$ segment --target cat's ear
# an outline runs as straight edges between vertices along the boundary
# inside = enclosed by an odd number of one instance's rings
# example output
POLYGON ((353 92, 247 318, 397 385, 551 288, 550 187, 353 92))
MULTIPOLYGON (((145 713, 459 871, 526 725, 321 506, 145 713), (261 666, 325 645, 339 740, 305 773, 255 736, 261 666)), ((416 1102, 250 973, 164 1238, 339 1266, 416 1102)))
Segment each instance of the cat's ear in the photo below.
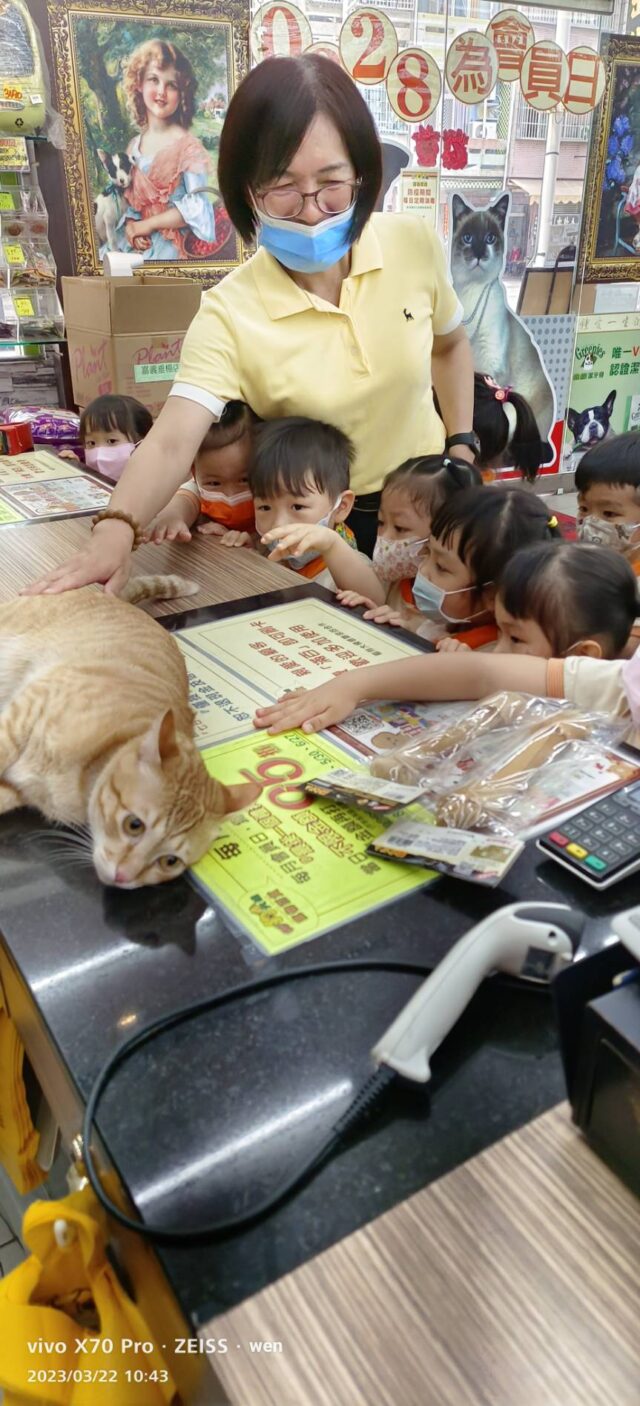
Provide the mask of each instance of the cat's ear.
POLYGON ((457 194, 453 194, 451 204, 451 209, 454 225, 458 223, 465 216, 471 213, 471 207, 466 204, 462 197, 457 194))
POLYGON ((505 193, 490 207, 493 214, 495 215, 504 229, 509 209, 510 199, 509 193, 505 193))
POLYGON ((208 784, 206 799, 207 808, 212 815, 220 817, 243 809, 259 798, 261 791, 259 783, 252 781, 228 786, 211 777, 208 784))
POLYGON ((161 713, 144 735, 140 744, 139 754, 141 762, 155 768, 178 756, 179 750, 176 733, 176 726, 174 713, 172 709, 168 709, 165 713, 161 713))

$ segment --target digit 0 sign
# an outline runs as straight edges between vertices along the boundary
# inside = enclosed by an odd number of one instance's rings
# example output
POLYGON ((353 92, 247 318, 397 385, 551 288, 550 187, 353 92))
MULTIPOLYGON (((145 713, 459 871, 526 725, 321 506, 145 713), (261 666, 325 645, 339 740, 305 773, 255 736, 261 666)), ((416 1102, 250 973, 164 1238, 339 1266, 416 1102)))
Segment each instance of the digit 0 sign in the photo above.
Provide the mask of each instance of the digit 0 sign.
POLYGON ((251 24, 250 33, 250 44, 252 57, 255 65, 268 58, 298 56, 312 44, 312 33, 308 19, 294 4, 275 3, 265 3, 257 12, 251 24))
POLYGON ((383 82, 398 49, 397 33, 387 15, 377 9, 360 9, 349 15, 342 27, 339 38, 339 49, 344 67, 357 83, 371 86, 383 82))
POLYGON ((275 807, 287 810, 300 810, 312 804, 312 798, 304 791, 304 768, 296 761, 282 757, 275 756, 259 763, 255 772, 243 767, 240 773, 242 777, 260 786, 262 792, 266 792, 266 797, 275 807))
POLYGON ((406 49, 394 58, 387 73, 386 86, 389 103, 397 115, 408 123, 423 121, 433 113, 440 100, 442 81, 436 61, 428 52, 418 49, 406 49))

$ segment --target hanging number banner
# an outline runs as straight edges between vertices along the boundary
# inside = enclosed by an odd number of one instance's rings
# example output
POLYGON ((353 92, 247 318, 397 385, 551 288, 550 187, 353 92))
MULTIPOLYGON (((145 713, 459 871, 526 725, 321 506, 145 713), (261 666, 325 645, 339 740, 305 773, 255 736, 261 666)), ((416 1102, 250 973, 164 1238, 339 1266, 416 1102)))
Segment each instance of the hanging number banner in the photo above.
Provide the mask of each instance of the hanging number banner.
POLYGON ((398 51, 398 42, 395 28, 387 15, 377 9, 359 9, 350 14, 342 27, 339 38, 340 55, 345 69, 357 83, 371 86, 385 81, 390 66, 398 51))
POLYGON ((386 80, 386 86, 389 103, 396 114, 407 123, 423 121, 433 113, 439 103, 442 87, 442 82, 437 63, 431 54, 420 49, 407 49, 398 54, 390 65, 386 80))
POLYGON ((304 50, 306 54, 318 54, 335 62, 342 67, 342 62, 337 44, 323 41, 317 41, 304 50))
POLYGON ((445 74, 448 86, 455 98, 468 106, 481 103, 490 96, 496 85, 498 76, 498 57, 494 45, 486 35, 475 31, 465 31, 452 42, 446 57, 445 74))
POLYGON ((571 50, 567 56, 569 71, 569 77, 564 99, 564 107, 571 113, 581 115, 594 110, 603 97, 606 81, 606 73, 604 61, 595 50, 585 46, 581 46, 571 50))
POLYGON ((560 46, 552 40, 535 43, 527 52, 523 62, 520 81, 523 95, 528 105, 539 111, 549 111, 563 102, 569 79, 569 66, 567 58, 560 46))
POLYGON ((288 3, 267 3, 260 8, 253 19, 250 30, 250 46, 254 65, 267 58, 298 56, 312 44, 312 33, 308 19, 296 6, 288 3))
POLYGON ((486 36, 492 42, 498 56, 498 79, 507 82, 517 81, 520 77, 523 63, 527 51, 535 42, 535 36, 532 26, 521 12, 511 9, 506 9, 499 12, 487 25, 486 36))

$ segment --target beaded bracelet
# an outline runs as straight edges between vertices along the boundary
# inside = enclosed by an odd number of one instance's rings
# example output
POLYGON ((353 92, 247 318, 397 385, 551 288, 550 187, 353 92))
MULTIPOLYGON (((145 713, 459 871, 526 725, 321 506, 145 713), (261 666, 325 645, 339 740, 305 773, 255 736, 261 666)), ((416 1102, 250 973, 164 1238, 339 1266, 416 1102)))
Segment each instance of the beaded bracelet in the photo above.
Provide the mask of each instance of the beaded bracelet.
POLYGON ((104 509, 95 515, 92 519, 92 531, 101 521, 112 519, 123 521, 130 527, 133 533, 133 539, 132 550, 135 551, 141 545, 144 540, 145 535, 144 530, 131 515, 123 511, 115 509, 104 509))

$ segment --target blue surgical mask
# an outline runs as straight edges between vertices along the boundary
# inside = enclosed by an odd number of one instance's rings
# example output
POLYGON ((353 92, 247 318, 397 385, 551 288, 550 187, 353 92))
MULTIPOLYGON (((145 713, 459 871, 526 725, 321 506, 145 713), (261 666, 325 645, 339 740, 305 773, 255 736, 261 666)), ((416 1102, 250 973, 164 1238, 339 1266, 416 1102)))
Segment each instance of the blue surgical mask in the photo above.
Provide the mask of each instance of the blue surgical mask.
POLYGON ((355 201, 347 211, 331 216, 311 227, 298 221, 273 218, 256 209, 259 225, 258 244, 289 270, 307 274, 319 273, 336 264, 347 254, 353 242, 351 233, 355 201))
POLYGON ((423 573, 418 572, 413 582, 412 591, 416 607, 424 616, 436 623, 444 623, 456 625, 465 624, 477 617, 486 613, 486 606, 467 617, 451 617, 441 608, 445 599, 457 594, 468 593, 473 587, 460 588, 454 591, 447 591, 431 582, 423 573))

